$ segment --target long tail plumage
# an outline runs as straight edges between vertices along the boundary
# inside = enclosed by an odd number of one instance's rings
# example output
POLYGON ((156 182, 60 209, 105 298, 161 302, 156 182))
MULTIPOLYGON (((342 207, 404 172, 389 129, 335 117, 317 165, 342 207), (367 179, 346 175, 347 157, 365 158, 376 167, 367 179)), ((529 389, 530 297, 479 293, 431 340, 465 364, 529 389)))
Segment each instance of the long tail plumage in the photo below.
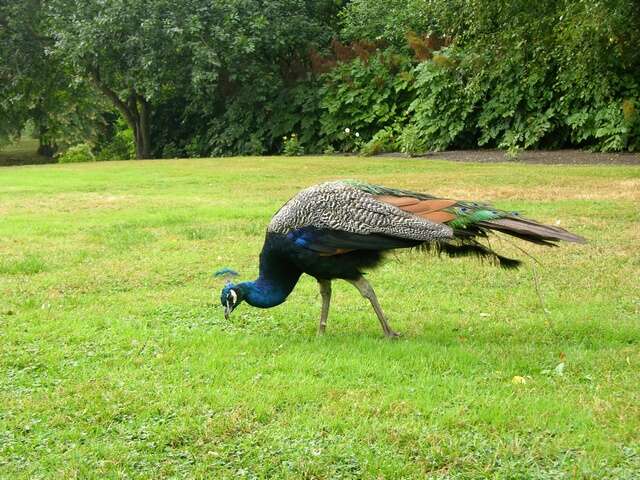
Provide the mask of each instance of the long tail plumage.
POLYGON ((489 221, 479 222, 478 225, 487 229, 501 232, 531 242, 551 246, 556 246, 555 242, 560 241, 564 241, 583 244, 587 241, 581 237, 561 228, 542 224, 526 218, 512 216, 507 218, 501 218, 489 221))
POLYGON ((305 190, 291 200, 275 215, 270 224, 270 231, 284 234, 296 245, 315 252, 321 256, 335 256, 359 250, 373 250, 384 251, 399 248, 418 248, 454 257, 473 256, 496 263, 504 268, 516 268, 521 262, 495 252, 488 241, 491 233, 501 233, 540 245, 553 246, 560 241, 586 243, 585 239, 556 226, 546 225, 524 217, 517 212, 500 210, 483 203, 442 198, 426 194, 352 181, 337 181, 318 185, 305 190))
MULTIPOLYGON (((517 268, 522 262, 500 255, 490 247, 479 242, 479 238, 487 238, 489 232, 493 231, 503 233, 539 245, 555 247, 558 241, 563 241, 586 244, 585 239, 559 227, 547 225, 525 218, 514 212, 509 213, 497 210, 479 210, 475 209, 466 220, 458 223, 458 228, 454 228, 455 239, 447 241, 438 241, 431 245, 425 244, 423 248, 429 250, 433 248, 439 253, 444 253, 452 257, 466 256, 471 255, 494 262, 500 266, 508 269, 517 268), (498 217, 490 219, 473 221, 475 218, 484 216, 498 217)), ((457 218, 449 224, 456 225, 457 218)))
POLYGON ((516 268, 521 262, 502 256, 480 240, 487 239, 489 233, 498 232, 540 245, 557 246, 556 242, 563 241, 578 243, 586 243, 585 239, 559 227, 547 225, 523 217, 517 212, 510 212, 497 209, 487 204, 438 198, 431 195, 354 182, 353 185, 375 196, 379 201, 393 205, 405 211, 436 223, 443 223, 453 229, 454 239, 436 240, 421 244, 420 248, 455 257, 471 255, 494 262, 505 268, 516 268))

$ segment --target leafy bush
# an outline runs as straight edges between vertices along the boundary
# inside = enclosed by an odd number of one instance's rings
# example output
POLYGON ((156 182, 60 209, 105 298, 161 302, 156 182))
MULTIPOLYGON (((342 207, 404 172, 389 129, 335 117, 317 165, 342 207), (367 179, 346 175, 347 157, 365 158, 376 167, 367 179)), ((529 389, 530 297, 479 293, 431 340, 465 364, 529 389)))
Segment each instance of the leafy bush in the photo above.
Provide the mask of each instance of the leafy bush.
POLYGON ((203 124, 201 118, 194 118, 192 123, 204 126, 198 134, 197 148, 186 148, 188 156, 195 151, 198 156, 243 155, 258 155, 280 151, 282 144, 282 137, 293 131, 297 132, 299 142, 306 151, 321 151, 325 145, 320 142, 320 119, 318 85, 314 80, 298 81, 285 86, 280 79, 270 76, 261 81, 238 87, 233 96, 225 99, 224 107, 217 107, 224 113, 212 112, 210 120, 203 124))
POLYGON ((177 146, 174 142, 167 142, 163 147, 162 151, 161 158, 165 159, 180 158, 184 157, 184 151, 177 146))
POLYGON ((529 148, 560 148, 570 146, 607 151, 635 150, 640 143, 640 123, 633 113, 640 100, 640 77, 631 73, 640 70, 640 53, 632 46, 640 41, 640 34, 629 19, 640 20, 640 9, 627 0, 618 0, 606 5, 595 1, 534 3, 523 0, 512 0, 506 9, 492 2, 471 2, 464 5, 465 30, 450 21, 449 26, 457 35, 455 44, 435 54, 432 59, 415 67, 416 95, 410 107, 412 124, 427 147, 434 150, 483 146, 502 148, 512 152, 529 148))
POLYGON ((71 147, 57 157, 59 163, 72 163, 91 162, 96 160, 90 145, 83 143, 71 147))
POLYGON ((469 81, 460 67, 460 58, 457 58, 453 49, 447 50, 433 57, 432 61, 424 62, 415 68, 416 82, 416 96, 409 108, 411 116, 411 125, 403 133, 402 145, 405 153, 416 153, 416 149, 443 150, 454 145, 461 145, 475 137, 472 117, 476 114, 476 105, 482 97, 484 85, 469 81))
POLYGON ((342 26, 342 36, 348 40, 372 40, 383 41, 392 45, 397 48, 407 48, 405 40, 407 32, 439 32, 438 16, 433 14, 434 9, 442 14, 442 9, 446 5, 439 5, 439 9, 433 7, 434 0, 350 0, 340 15, 342 26))
POLYGON ((563 118, 563 125, 568 133, 566 140, 572 144, 605 151, 638 150, 640 143, 640 126, 635 116, 629 114, 640 101, 640 78, 637 74, 640 69, 640 31, 637 27, 640 22, 640 3, 624 0, 612 0, 604 4, 594 1, 568 2, 563 13, 565 18, 557 32, 557 45, 554 52, 554 60, 558 67, 557 79, 558 109, 563 118))
POLYGON ((394 127, 385 127, 374 134, 372 138, 361 148, 361 154, 369 156, 387 152, 392 152, 398 150, 399 146, 398 137, 399 135, 394 127))
POLYGON ((359 133, 360 138, 371 138, 380 130, 401 122, 412 98, 414 87, 414 79, 409 58, 389 50, 364 59, 359 58, 347 63, 343 63, 322 77, 323 84, 320 91, 322 114, 320 119, 321 133, 325 141, 343 151, 354 151, 357 142, 345 129, 359 133))
POLYGON ((287 156, 299 156, 304 154, 304 149, 301 144, 296 134, 294 132, 289 136, 283 136, 283 154, 287 156))
POLYGON ((185 146, 185 152, 187 157, 195 158, 208 157, 209 147, 208 137, 201 135, 193 135, 189 140, 185 146))
POLYGON ((400 151, 409 155, 410 156, 425 152, 428 148, 422 135, 420 130, 416 124, 410 124, 401 133, 398 143, 400 147, 400 151))
POLYGON ((96 156, 97 160, 105 161, 110 160, 125 160, 134 159, 136 155, 134 136, 133 132, 123 120, 119 120, 115 125, 115 130, 110 140, 98 147, 98 152, 96 156))

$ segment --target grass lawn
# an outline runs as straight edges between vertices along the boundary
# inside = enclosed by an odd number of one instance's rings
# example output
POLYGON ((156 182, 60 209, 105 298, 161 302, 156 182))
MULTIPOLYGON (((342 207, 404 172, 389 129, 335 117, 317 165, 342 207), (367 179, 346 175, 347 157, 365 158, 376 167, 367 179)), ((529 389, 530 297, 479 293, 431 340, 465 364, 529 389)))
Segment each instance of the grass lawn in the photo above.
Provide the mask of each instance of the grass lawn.
MULTIPOLYGON (((512 164, 463 164, 420 159, 258 158, 123 162, 0 168, 0 478, 549 478, 640 478, 640 167, 541 166, 512 164), (277 208, 301 187, 333 178, 354 178, 457 198, 493 201, 498 207, 523 210, 530 217, 560 225, 591 239, 589 245, 564 245, 556 250, 521 244, 541 265, 529 261, 518 271, 505 271, 467 259, 442 259, 411 251, 397 253, 369 277, 394 328, 404 334, 399 341, 386 341, 370 306, 346 282, 337 282, 326 336, 315 337, 321 302, 314 279, 305 276, 286 303, 268 311, 241 305, 226 322, 219 301, 220 283, 211 272, 229 265, 246 279, 254 278, 266 223, 277 208)), ((504 253, 524 257, 511 242, 493 240, 504 253)))

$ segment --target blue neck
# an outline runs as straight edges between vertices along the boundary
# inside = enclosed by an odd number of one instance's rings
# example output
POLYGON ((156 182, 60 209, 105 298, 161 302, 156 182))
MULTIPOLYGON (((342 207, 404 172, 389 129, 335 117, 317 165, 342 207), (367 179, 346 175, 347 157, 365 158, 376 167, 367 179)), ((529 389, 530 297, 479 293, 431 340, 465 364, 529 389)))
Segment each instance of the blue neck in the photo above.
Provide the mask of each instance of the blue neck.
POLYGON ((258 279, 252 282, 245 282, 239 285, 244 293, 244 300, 254 307, 269 308, 283 303, 296 285, 302 272, 289 261, 275 243, 278 240, 268 237, 260 257, 260 271, 258 279))
POLYGON ((295 286, 295 282, 283 285, 278 282, 260 276, 256 281, 248 282, 242 282, 239 286, 244 292, 246 302, 255 307, 262 308, 268 308, 276 306, 284 302, 295 286))

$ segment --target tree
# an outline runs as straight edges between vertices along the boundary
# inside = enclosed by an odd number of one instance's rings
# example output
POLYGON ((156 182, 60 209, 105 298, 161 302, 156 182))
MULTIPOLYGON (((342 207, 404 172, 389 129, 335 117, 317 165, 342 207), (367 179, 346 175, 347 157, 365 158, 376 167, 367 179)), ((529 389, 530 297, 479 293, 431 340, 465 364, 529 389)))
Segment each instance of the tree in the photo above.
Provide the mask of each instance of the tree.
POLYGON ((33 100, 31 84, 32 75, 41 57, 41 50, 34 34, 33 17, 24 17, 22 9, 25 5, 17 3, 3 2, 0 6, 0 139, 5 141, 9 138, 19 135, 28 117, 27 112, 33 100))
POLYGON ((311 47, 324 48, 336 33, 337 13, 344 2, 337 0, 191 0, 189 11, 184 20, 185 37, 193 56, 192 89, 189 94, 184 124, 197 124, 185 146, 188 155, 255 154, 275 151, 279 146, 282 136, 301 129, 312 130, 308 126, 316 121, 314 84, 309 81, 308 54, 311 47))
POLYGON ((72 76, 62 63, 47 53, 54 42, 47 29, 47 21, 41 0, 19 0, 21 1, 0 3, 0 140, 19 136, 28 120, 34 125, 39 144, 39 153, 51 156, 59 145, 72 144, 91 136, 100 120, 100 111, 104 108, 93 93, 81 84, 73 80, 72 76))
POLYGON ((153 146, 150 124, 152 112, 175 87, 189 81, 189 55, 185 53, 180 22, 186 13, 182 4, 165 0, 114 0, 110 2, 53 0, 48 3, 47 14, 50 21, 51 34, 55 40, 52 48, 54 56, 71 69, 76 75, 95 87, 120 113, 134 133, 137 158, 150 158, 153 146))

